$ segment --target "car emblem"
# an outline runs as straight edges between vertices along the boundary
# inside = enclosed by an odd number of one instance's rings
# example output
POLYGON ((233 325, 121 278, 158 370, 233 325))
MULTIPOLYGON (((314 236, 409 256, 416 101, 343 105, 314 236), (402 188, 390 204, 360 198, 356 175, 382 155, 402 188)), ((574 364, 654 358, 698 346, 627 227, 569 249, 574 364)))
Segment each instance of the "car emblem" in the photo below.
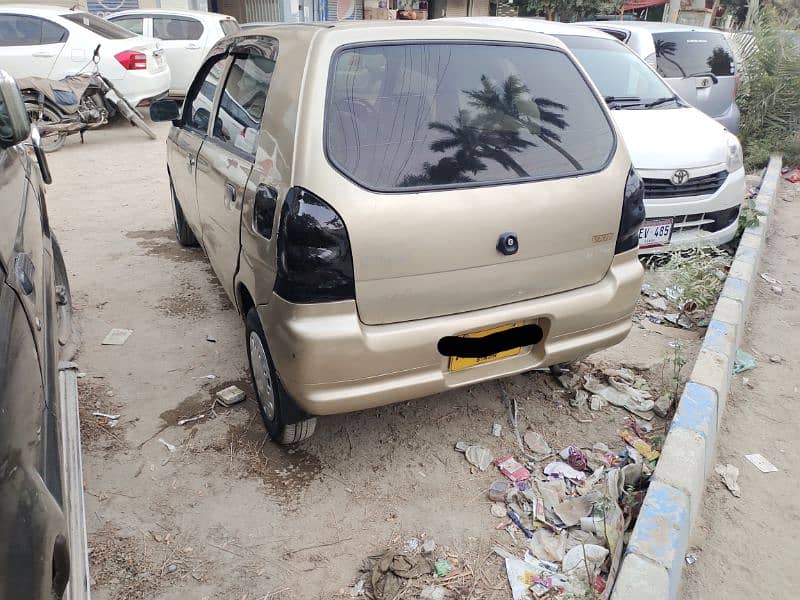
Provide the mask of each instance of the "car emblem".
POLYGON ((684 184, 688 181, 690 177, 688 172, 684 169, 678 169, 671 176, 670 180, 673 185, 679 186, 684 184))

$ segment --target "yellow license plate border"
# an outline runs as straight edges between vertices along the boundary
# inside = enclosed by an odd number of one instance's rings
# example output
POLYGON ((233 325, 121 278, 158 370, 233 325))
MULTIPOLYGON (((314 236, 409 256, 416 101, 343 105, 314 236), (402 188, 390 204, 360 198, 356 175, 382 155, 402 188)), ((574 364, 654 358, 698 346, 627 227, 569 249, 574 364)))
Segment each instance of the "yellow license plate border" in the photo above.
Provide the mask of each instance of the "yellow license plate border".
MULTIPOLYGON (((448 372, 460 372, 468 369, 519 355, 522 351, 522 347, 517 347, 484 357, 474 358, 469 358, 453 356, 449 357, 448 368, 448 372)), ((526 321, 517 321, 485 329, 470 332, 459 336, 472 338, 483 337, 502 331, 504 331, 525 325, 526 321)))

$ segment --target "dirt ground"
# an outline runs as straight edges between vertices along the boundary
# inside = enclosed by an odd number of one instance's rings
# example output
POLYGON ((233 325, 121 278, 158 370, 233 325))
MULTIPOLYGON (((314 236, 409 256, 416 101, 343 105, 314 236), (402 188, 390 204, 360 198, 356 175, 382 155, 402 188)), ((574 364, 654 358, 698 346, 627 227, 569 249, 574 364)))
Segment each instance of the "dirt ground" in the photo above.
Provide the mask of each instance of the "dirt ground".
MULTIPOLYGON (((497 455, 516 446, 503 394, 518 399, 521 429, 540 430, 553 448, 602 442, 621 449, 617 433, 627 414, 611 406, 599 412, 571 409, 565 394, 547 373, 531 373, 384 408, 320 419, 315 437, 295 449, 278 448, 267 440, 251 394, 246 369, 243 324, 217 282, 201 250, 181 249, 174 240, 165 163, 166 125, 156 125, 159 141, 151 141, 135 128, 121 125, 89 134, 83 146, 74 140, 50 158, 54 179, 48 195, 51 222, 64 248, 83 343, 76 359, 85 375, 80 381, 83 425, 85 482, 94 597, 99 600, 145 598, 314 599, 336 597, 356 581, 363 558, 391 542, 413 536, 433 538, 475 574, 465 598, 510 598, 500 560, 488 551, 495 540, 508 539, 508 533, 496 530, 486 490, 498 473, 472 473, 463 456, 452 449, 459 439, 483 444, 497 455), (231 408, 212 407, 214 392, 232 382, 249 391, 248 402, 231 408), (114 327, 134 330, 123 346, 101 346, 101 339, 114 327), (92 411, 122 415, 115 427, 92 411), (495 421, 504 427, 499 439, 490 434, 495 421), (186 426, 176 425, 179 419, 205 415, 186 426)), ((669 338, 637 327, 623 344, 592 357, 593 362, 637 368, 656 386, 660 385, 669 338)), ((753 381, 773 371, 787 385, 788 366, 763 365, 753 381)), ((770 493, 790 477, 786 469, 777 476, 759 476, 770 493)), ((757 446, 786 467, 774 445, 757 446)), ((759 509, 737 520, 744 525, 761 518, 759 509)), ((692 361, 696 342, 686 342, 686 357, 692 361)), ((767 406, 764 414, 784 417, 767 406)))
POLYGON ((703 515, 692 539, 697 561, 684 569, 684 597, 688 600, 707 600, 739 598, 796 599, 800 585, 800 545, 797 538, 800 527, 800 501, 797 478, 800 473, 800 417, 799 400, 800 330, 800 267, 798 263, 798 240, 800 236, 800 186, 784 182, 779 199, 775 203, 770 235, 760 270, 782 281, 782 295, 776 294, 768 283, 759 278, 742 347, 757 358, 757 369, 735 376, 718 440, 717 463, 735 465, 740 471, 741 498, 734 498, 715 474, 710 477, 704 500, 703 515), (763 473, 745 459, 745 454, 761 453, 778 468, 779 472, 763 473))

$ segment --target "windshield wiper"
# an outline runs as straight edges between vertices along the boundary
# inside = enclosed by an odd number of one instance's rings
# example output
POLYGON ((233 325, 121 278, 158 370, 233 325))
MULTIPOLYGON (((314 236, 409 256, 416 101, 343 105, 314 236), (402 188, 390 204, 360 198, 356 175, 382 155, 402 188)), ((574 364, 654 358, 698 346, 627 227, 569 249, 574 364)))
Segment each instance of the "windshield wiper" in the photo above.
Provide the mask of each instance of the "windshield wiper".
POLYGON ((701 72, 689 74, 684 76, 684 79, 695 77, 709 77, 715 85, 719 82, 718 77, 714 73, 710 72, 701 72))
POLYGON ((640 97, 630 96, 605 96, 604 98, 605 102, 609 105, 609 108, 615 108, 610 105, 619 105, 619 103, 634 103, 641 104, 642 100, 640 97))
POLYGON ((674 96, 660 98, 650 102, 643 104, 644 108, 648 109, 669 102, 673 101, 677 103, 680 103, 677 95, 672 95, 674 96))

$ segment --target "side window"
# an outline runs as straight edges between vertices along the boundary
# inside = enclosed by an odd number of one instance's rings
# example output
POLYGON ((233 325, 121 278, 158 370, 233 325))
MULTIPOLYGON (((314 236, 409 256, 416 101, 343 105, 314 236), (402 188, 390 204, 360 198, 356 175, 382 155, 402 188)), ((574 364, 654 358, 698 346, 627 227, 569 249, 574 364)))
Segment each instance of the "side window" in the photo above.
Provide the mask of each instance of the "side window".
POLYGON ((40 45, 42 42, 42 34, 43 20, 38 18, 20 15, 8 14, 0 15, 0 46, 21 46, 40 45))
POLYGON ((112 19, 112 22, 128 30, 133 33, 140 35, 143 35, 143 18, 137 17, 124 17, 122 18, 112 19))
POLYGON ((274 52, 270 56, 251 54, 236 57, 233 62, 229 71, 213 128, 213 137, 248 154, 255 154, 258 133, 262 119, 275 62, 274 52))
POLYGON ((195 19, 189 18, 167 17, 153 17, 153 36, 162 40, 199 40, 203 33, 203 26, 201 22, 195 19))
POLYGON ((42 44, 64 43, 68 39, 69 35, 66 29, 55 23, 48 21, 44 21, 42 28, 42 44))
POLYGON ((184 102, 183 123, 186 128, 196 131, 204 135, 207 131, 215 94, 224 70, 226 55, 218 55, 208 60, 199 71, 184 102))

